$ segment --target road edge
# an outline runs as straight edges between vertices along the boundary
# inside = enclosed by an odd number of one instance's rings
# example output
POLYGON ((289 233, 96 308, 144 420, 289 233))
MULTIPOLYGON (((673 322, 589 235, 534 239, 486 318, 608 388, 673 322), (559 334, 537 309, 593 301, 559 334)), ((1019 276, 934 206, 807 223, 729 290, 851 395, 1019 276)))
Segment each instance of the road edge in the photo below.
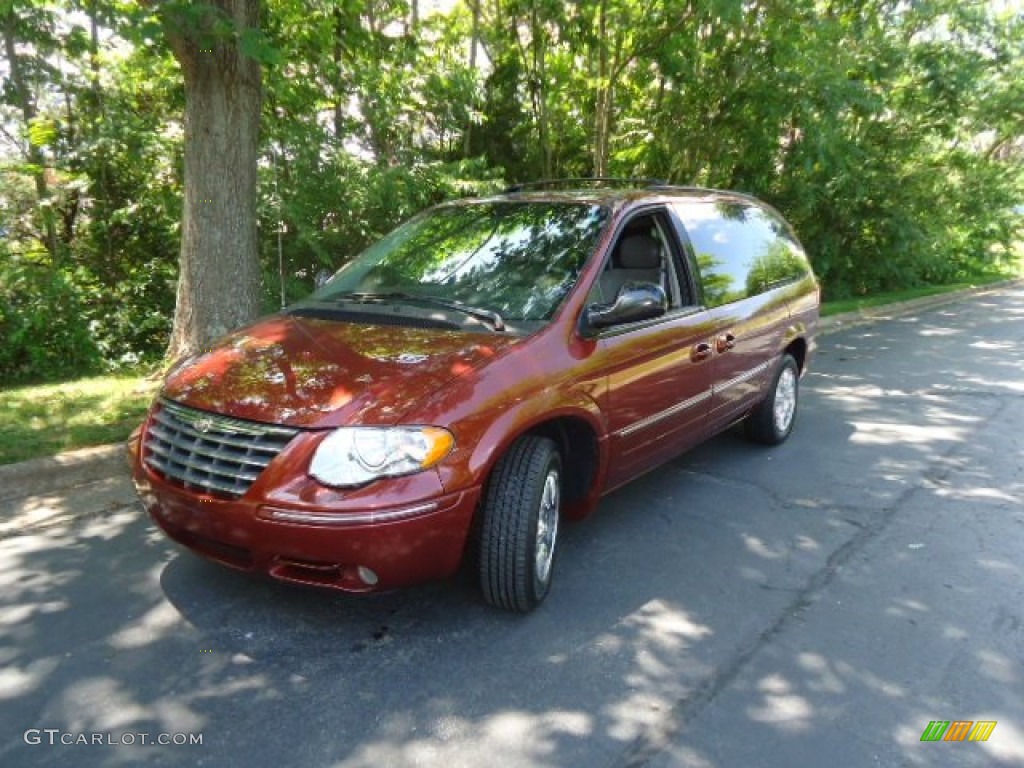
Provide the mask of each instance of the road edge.
POLYGON ((15 499, 55 492, 96 480, 114 476, 122 469, 127 474, 126 442, 83 448, 12 464, 0 465, 0 502, 15 499))
POLYGON ((985 285, 971 287, 949 292, 902 301, 824 317, 819 322, 819 334, 826 334, 876 322, 904 316, 918 311, 956 302, 965 298, 996 292, 1024 284, 1024 278, 1015 278, 985 285))

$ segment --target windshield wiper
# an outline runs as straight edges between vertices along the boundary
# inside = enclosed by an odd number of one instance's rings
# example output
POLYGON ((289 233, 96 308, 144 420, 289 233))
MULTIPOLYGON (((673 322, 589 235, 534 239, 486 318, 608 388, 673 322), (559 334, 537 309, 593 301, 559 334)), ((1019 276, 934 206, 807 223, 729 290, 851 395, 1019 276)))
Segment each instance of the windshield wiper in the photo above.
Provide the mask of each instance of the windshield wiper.
POLYGON ((500 314, 491 310, 467 305, 460 301, 426 296, 419 296, 402 292, 350 292, 337 294, 331 298, 344 300, 372 302, 387 301, 393 300, 411 303, 418 303, 437 306, 461 312, 484 322, 495 331, 502 332, 506 330, 506 326, 500 314))

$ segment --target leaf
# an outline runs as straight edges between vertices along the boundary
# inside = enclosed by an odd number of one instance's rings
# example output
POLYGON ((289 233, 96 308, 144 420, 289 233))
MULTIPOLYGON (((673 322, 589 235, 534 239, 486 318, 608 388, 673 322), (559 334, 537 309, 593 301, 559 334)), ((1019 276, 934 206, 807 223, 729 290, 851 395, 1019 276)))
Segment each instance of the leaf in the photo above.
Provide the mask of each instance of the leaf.
POLYGON ((266 66, 275 66, 280 62, 281 58, 280 52, 269 40, 262 30, 253 28, 247 28, 239 35, 239 48, 244 55, 266 66))
POLYGON ((44 147, 54 142, 58 136, 58 130, 56 122, 52 119, 41 117, 37 117, 30 123, 28 131, 28 137, 31 144, 37 147, 44 147))

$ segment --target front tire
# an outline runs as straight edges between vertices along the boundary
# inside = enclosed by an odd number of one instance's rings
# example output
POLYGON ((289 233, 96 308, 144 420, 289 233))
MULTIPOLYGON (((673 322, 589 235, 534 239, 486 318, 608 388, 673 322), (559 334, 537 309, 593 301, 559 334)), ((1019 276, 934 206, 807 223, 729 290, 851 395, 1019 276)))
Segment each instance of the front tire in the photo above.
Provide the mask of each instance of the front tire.
POLYGON ((520 612, 529 612, 544 599, 550 587, 559 526, 561 490, 561 461, 555 443, 547 438, 529 435, 520 438, 496 464, 484 496, 480 533, 479 568, 481 592, 486 602, 497 607, 520 612))
POLYGON ((759 403, 744 421, 745 432, 750 439, 766 445, 777 445, 785 441, 793 430, 799 398, 799 368, 793 356, 787 353, 783 355, 782 359, 766 398, 759 403))

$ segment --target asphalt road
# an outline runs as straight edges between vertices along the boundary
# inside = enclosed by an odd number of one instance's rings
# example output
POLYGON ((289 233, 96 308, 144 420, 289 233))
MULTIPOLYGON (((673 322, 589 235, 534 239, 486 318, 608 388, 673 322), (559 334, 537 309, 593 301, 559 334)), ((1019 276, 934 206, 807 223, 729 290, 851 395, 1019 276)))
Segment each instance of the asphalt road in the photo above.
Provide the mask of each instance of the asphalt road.
POLYGON ((537 613, 523 618, 487 609, 468 583, 456 582, 363 599, 265 583, 202 561, 167 542, 143 516, 123 475, 95 479, 48 495, 0 496, 0 766, 196 765, 418 766, 744 767, 1024 765, 1024 289, 1012 288, 920 314, 828 335, 804 387, 797 428, 789 443, 774 449, 755 447, 730 432, 605 499, 594 518, 565 529, 553 593, 537 613), (921 734, 932 720, 992 720, 998 723, 986 742, 921 742, 921 734), (201 734, 202 745, 142 746, 140 733, 201 734), (134 739, 135 745, 59 744, 95 733, 134 739))

